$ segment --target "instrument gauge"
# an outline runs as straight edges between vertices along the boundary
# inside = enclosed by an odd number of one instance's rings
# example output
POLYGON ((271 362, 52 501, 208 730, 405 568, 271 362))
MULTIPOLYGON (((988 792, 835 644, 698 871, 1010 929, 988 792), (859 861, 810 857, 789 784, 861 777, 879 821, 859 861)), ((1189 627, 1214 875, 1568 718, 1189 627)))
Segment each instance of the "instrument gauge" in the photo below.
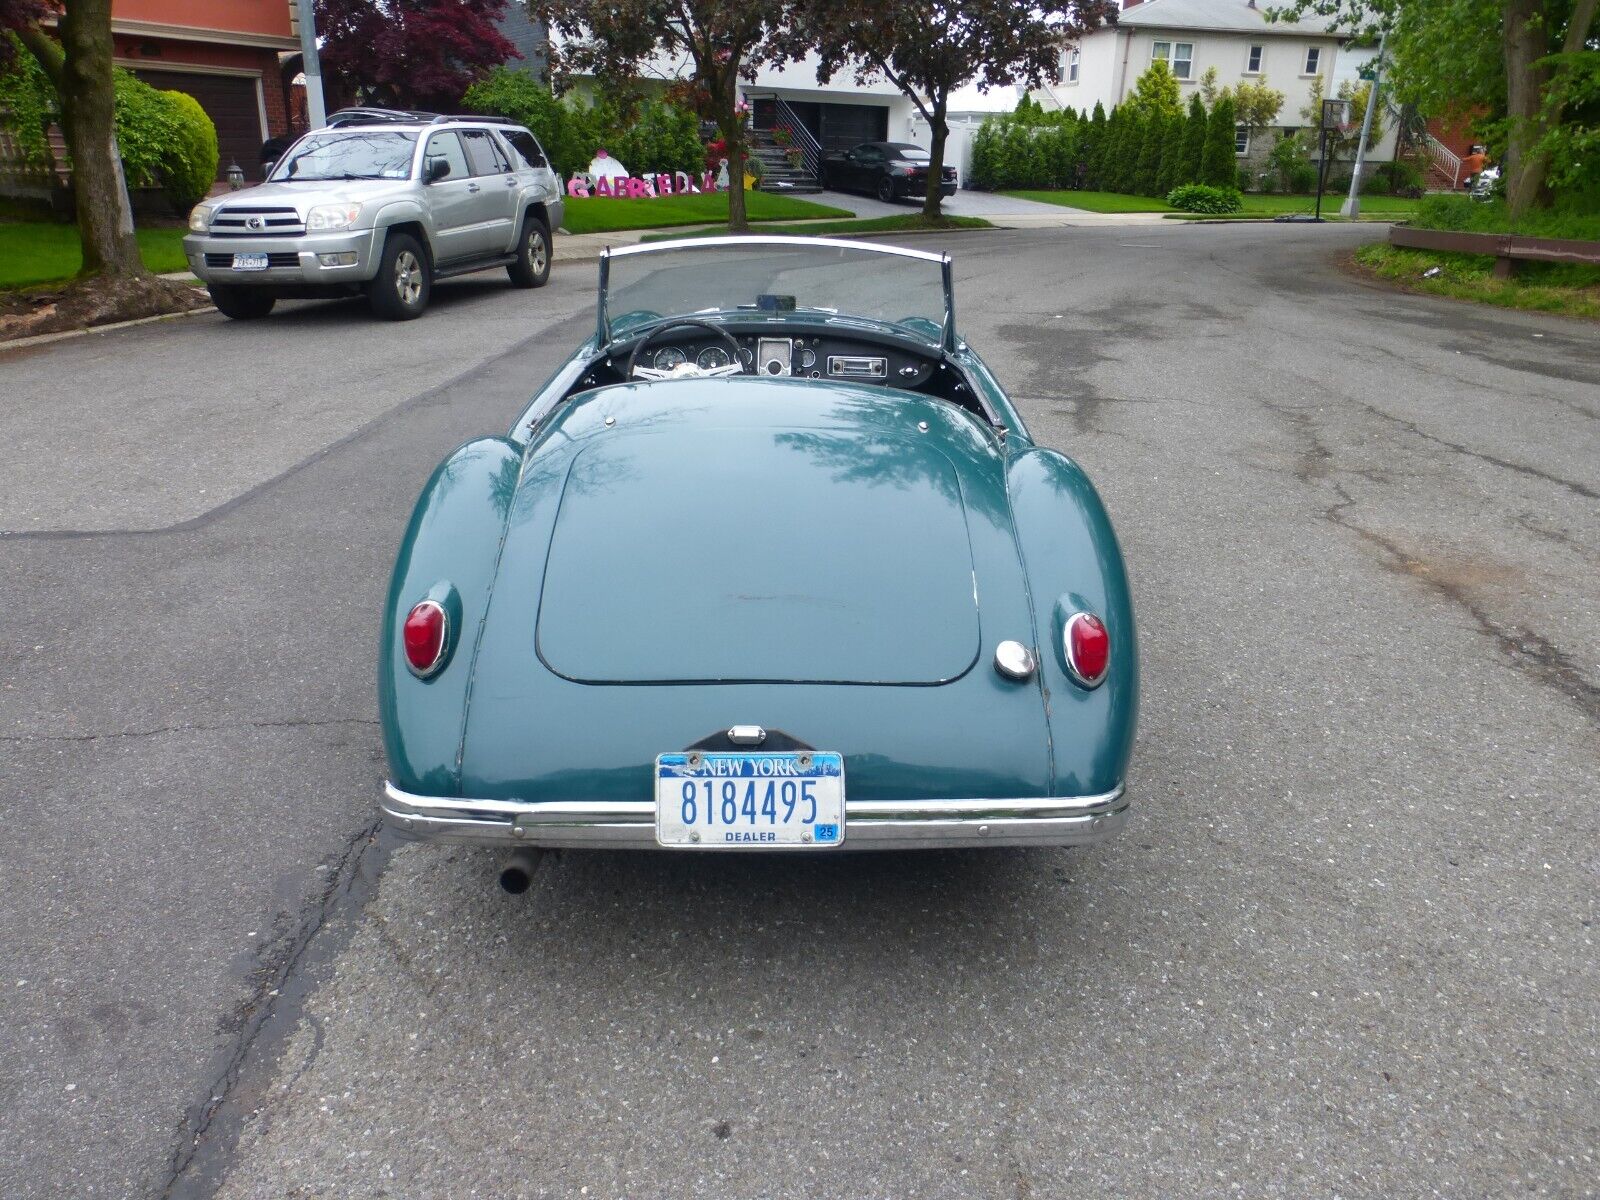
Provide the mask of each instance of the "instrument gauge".
POLYGON ((687 356, 681 348, 669 346, 658 350, 653 357, 652 363, 656 370, 667 371, 673 370, 687 362, 687 356))
POLYGON ((732 359, 728 351, 720 346, 711 346, 701 351, 697 357, 696 364, 701 370, 711 370, 725 367, 731 364, 732 359))
POLYGON ((817 361, 817 357, 814 351, 809 348, 801 349, 799 356, 801 368, 809 369, 815 366, 817 361))

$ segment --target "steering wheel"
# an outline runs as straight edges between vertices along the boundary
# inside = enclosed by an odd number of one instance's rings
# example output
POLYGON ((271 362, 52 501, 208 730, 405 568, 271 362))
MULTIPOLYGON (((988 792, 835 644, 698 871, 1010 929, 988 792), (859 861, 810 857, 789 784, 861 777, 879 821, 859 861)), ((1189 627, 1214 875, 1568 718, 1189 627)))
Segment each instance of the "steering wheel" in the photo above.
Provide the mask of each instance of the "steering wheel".
POLYGON ((724 329, 704 320, 682 319, 667 322, 654 328, 637 342, 629 358, 625 378, 655 381, 669 379, 726 377, 744 372, 739 342, 724 329), (694 360, 687 358, 675 368, 664 370, 637 365, 642 352, 665 333, 685 328, 695 328, 711 334, 727 345, 731 355, 731 362, 723 366, 706 369, 700 368, 694 360))

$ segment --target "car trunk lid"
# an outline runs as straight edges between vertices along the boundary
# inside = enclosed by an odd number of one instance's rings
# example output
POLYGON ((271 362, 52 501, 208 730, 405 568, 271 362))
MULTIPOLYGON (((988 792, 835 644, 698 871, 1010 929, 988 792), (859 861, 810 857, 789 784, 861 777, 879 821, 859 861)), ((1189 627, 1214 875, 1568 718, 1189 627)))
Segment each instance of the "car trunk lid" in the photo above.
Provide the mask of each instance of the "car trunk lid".
POLYGON ((537 616, 537 653, 551 672, 584 683, 782 682, 937 685, 962 677, 977 660, 980 632, 967 516, 955 467, 928 439, 871 431, 841 443, 808 430, 757 427, 618 432, 586 447, 571 463, 553 532, 537 616))

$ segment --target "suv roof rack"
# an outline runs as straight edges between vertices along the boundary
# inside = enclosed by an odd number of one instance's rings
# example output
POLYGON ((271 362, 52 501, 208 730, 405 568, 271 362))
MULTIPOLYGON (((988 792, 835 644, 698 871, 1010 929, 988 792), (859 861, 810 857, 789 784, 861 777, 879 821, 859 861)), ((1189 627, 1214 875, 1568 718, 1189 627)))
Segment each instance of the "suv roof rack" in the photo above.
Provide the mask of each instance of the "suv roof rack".
POLYGON ((400 110, 375 107, 357 106, 340 109, 327 116, 327 127, 374 124, 417 123, 427 123, 440 119, 439 115, 431 112, 400 110))
POLYGON ((440 114, 432 117, 431 124, 439 124, 459 121, 491 124, 516 125, 520 123, 511 118, 495 114, 440 114))

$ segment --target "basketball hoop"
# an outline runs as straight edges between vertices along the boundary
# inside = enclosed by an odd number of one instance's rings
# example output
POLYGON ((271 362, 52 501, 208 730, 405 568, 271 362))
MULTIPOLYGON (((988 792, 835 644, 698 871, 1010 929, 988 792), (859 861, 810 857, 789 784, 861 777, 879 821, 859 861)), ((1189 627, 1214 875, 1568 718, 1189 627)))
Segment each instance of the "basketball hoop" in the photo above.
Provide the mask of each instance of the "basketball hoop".
POLYGON ((1322 104, 1322 113, 1321 128, 1327 131, 1337 131, 1342 138, 1348 136, 1354 126, 1354 107, 1352 101, 1347 99, 1323 99, 1322 104))

